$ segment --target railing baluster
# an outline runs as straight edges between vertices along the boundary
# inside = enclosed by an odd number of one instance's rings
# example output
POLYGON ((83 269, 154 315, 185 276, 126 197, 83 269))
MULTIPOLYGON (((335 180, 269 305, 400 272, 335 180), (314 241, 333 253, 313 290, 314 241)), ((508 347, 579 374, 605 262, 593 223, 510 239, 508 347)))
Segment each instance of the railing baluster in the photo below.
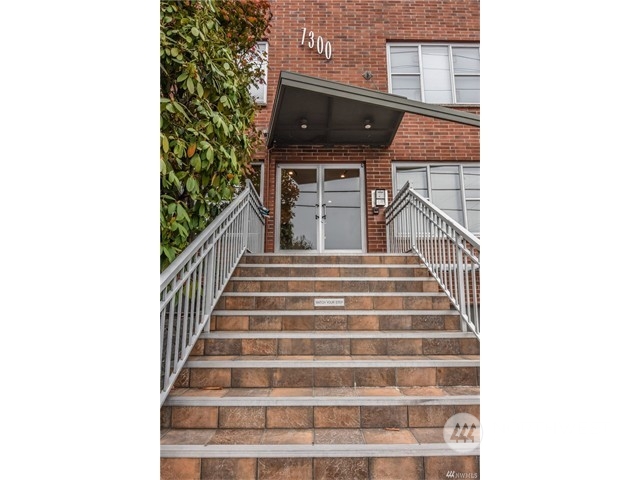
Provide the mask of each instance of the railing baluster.
POLYGON ((262 205, 252 184, 248 181, 246 188, 218 216, 174 261, 161 275, 160 290, 160 353, 161 371, 160 400, 162 405, 201 332, 209 327, 211 313, 241 257, 249 247, 256 253, 264 252, 264 233, 265 221, 258 209, 262 205))
POLYGON ((398 193, 385 212, 385 216, 388 253, 413 251, 420 257, 446 294, 456 309, 460 312, 461 327, 464 331, 468 327, 479 337, 480 330, 480 300, 479 296, 480 268, 480 242, 476 237, 431 203, 416 193, 408 182, 398 193))
MULTIPOLYGON (((166 390, 166 386, 169 382, 169 378, 172 370, 171 365, 171 359, 173 335, 173 331, 175 308, 175 296, 170 300, 169 317, 169 321, 167 327, 165 347, 162 351, 166 352, 164 356, 164 382, 163 384, 166 390)), ((164 337, 164 331, 163 333, 163 339, 164 337)))

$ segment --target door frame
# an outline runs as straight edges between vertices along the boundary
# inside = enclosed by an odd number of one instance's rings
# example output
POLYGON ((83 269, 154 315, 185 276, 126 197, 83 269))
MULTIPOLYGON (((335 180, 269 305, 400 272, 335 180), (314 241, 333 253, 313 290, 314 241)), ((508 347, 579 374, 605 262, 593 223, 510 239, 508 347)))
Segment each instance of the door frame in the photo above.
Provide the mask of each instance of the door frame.
POLYGON ((367 252, 367 231, 366 216, 367 210, 365 184, 365 171, 363 163, 278 163, 276 166, 275 212, 274 239, 274 251, 277 253, 296 254, 322 254, 345 253, 363 253, 367 252), (331 169, 352 169, 357 168, 360 172, 359 176, 361 219, 361 249, 336 249, 326 250, 324 247, 324 225, 320 219, 318 219, 317 237, 316 241, 317 249, 313 250, 282 250, 280 249, 281 177, 283 171, 297 168, 316 169, 318 182, 318 200, 321 205, 324 192, 324 171, 326 168, 331 169))

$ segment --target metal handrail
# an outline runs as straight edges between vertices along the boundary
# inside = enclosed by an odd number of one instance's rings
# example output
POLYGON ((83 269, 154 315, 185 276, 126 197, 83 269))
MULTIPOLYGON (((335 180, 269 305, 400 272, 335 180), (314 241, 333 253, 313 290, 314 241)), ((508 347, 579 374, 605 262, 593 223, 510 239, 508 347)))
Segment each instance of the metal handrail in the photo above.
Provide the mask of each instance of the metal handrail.
POLYGON ((160 274, 160 363, 161 387, 160 404, 163 404, 203 329, 207 326, 212 312, 240 259, 245 252, 264 253, 264 241, 265 221, 261 202, 252 183, 247 179, 247 186, 181 254, 160 274))
POLYGON ((398 193, 385 212, 387 249, 388 253, 413 252, 418 255, 460 314, 461 318, 461 330, 466 331, 471 330, 479 339, 480 333, 480 240, 437 207, 414 191, 411 185, 408 181, 398 193))

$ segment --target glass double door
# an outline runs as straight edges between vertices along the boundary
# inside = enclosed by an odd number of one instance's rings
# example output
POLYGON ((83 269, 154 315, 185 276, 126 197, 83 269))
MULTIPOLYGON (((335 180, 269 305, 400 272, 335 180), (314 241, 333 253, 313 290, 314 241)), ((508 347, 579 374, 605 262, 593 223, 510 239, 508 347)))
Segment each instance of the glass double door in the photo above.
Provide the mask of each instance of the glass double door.
POLYGON ((280 199, 278 206, 278 244, 280 251, 341 252, 364 252, 364 177, 362 165, 331 165, 282 165, 277 168, 278 195, 280 199))

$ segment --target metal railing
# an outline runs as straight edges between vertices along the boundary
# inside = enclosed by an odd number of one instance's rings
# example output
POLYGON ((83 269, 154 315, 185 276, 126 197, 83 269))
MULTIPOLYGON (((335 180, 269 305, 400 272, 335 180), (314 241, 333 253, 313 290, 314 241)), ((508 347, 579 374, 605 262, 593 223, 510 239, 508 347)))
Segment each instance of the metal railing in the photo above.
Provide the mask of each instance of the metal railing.
POLYGON ((412 189, 410 182, 406 183, 385 211, 387 243, 387 252, 392 253, 401 253, 413 252, 418 255, 461 315, 461 329, 466 332, 469 328, 479 339, 480 329, 480 240, 412 189))
POLYGON ((162 405, 186 361, 197 339, 209 321, 212 312, 234 270, 245 251, 261 254, 264 250, 264 229, 265 221, 260 200, 251 182, 247 180, 247 186, 181 254, 160 275, 160 323, 161 387, 160 404, 162 405))

